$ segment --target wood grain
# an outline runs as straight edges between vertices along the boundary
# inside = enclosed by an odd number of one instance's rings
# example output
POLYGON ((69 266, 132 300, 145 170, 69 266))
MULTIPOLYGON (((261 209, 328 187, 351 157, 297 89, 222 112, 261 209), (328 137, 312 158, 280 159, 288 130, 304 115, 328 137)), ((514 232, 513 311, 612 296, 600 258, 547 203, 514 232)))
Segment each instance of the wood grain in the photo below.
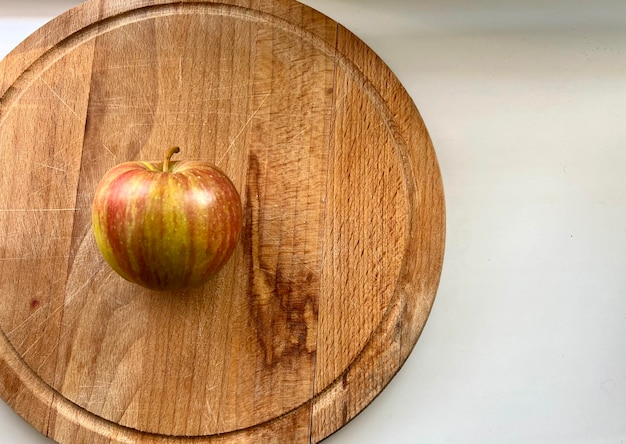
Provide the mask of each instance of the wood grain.
POLYGON ((38 30, 0 63, 0 166, 11 174, 0 175, 0 395, 38 430, 60 443, 319 442, 364 409, 401 367, 420 335, 434 300, 442 264, 445 226, 442 184, 434 151, 422 119, 408 94, 385 64, 353 34, 322 14, 291 0, 242 1, 90 0, 38 30), (172 144, 182 146, 184 157, 209 161, 226 171, 241 193, 245 210, 244 234, 232 260, 212 281, 198 290, 176 293, 154 293, 121 280, 105 263, 97 251, 90 226, 90 205, 97 182, 110 167, 126 160, 159 159, 172 144))

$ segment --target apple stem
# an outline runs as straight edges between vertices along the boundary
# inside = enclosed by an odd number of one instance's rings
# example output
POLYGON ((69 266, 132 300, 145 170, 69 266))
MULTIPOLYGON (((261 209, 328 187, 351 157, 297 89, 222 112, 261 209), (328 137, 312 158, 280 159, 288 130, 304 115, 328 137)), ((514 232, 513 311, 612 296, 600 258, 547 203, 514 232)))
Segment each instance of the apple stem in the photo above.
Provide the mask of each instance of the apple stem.
POLYGON ((169 172, 170 163, 171 157, 175 154, 180 152, 180 148, 177 146, 171 148, 167 151, 163 165, 163 172, 169 172))

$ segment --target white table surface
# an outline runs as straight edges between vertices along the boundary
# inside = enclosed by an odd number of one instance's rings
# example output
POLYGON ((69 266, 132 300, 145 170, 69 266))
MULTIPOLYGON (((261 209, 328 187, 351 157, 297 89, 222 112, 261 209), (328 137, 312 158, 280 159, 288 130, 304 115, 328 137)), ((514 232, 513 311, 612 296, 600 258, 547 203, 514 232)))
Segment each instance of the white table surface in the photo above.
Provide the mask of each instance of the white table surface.
MULTIPOLYGON (((330 443, 585 443, 626 443, 626 125, 626 1, 585 1, 417 0, 308 0, 304 1, 352 30, 382 57, 405 85, 423 115, 438 154, 447 198, 447 243, 444 269, 437 299, 422 337, 403 368, 377 399, 359 416, 324 442, 330 443)), ((0 58, 44 22, 79 2, 68 0, 0 0, 0 58)), ((0 443, 51 443, 0 402, 0 443)))

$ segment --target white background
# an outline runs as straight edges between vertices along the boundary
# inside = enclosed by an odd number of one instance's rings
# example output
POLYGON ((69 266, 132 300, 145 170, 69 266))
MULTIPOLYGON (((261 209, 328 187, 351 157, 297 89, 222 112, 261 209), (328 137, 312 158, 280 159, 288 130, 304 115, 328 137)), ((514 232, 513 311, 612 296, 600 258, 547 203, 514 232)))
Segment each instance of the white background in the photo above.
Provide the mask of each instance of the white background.
MULTIPOLYGON (((447 242, 445 263, 439 293, 428 323, 414 351, 393 381, 364 412, 325 442, 329 443, 603 443, 626 443, 626 101, 626 1, 461 0, 308 0, 304 1, 352 30, 378 53, 395 72, 416 103, 431 133, 443 174, 447 203, 447 242)), ((0 58, 44 22, 79 2, 67 0, 0 0, 0 58)), ((50 443, 5 406, 0 402, 0 443, 50 443)))

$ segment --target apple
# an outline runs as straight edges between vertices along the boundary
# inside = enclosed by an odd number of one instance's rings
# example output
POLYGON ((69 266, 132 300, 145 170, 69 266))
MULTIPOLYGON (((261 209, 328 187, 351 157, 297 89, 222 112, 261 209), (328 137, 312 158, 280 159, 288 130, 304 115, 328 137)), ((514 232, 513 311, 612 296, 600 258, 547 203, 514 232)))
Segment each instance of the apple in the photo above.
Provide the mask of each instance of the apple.
POLYGON ((229 178, 217 167, 202 161, 171 161, 172 155, 181 151, 177 146, 167 152, 163 162, 126 162, 113 167, 106 173, 97 186, 92 207, 92 225, 97 245, 107 263, 121 276, 127 280, 153 290, 172 290, 196 287, 203 284, 225 264, 235 249, 242 227, 242 207, 239 193, 229 178))

